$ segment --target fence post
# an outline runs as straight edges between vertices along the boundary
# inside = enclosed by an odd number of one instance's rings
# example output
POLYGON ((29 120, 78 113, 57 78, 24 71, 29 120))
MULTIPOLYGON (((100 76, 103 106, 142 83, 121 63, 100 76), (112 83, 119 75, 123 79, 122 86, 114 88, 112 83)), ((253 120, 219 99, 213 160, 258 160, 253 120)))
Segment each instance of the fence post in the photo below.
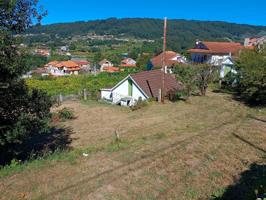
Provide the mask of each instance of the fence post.
POLYGON ((60 106, 61 105, 63 101, 63 97, 62 94, 59 94, 57 100, 58 106, 60 106))
POLYGON ((158 102, 161 103, 162 102, 161 95, 162 97, 161 92, 162 92, 161 89, 159 89, 158 94, 158 102))
POLYGON ((87 101, 87 95, 88 97, 87 93, 87 90, 85 89, 83 89, 83 96, 85 101, 87 101))

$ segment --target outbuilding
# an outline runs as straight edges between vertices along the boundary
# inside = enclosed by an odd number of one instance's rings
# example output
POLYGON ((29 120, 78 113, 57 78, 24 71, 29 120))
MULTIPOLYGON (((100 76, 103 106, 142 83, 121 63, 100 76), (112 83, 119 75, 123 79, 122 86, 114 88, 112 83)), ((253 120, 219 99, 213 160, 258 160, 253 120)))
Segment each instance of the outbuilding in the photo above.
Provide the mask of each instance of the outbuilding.
MULTIPOLYGON (((145 71, 135 74, 131 74, 126 77, 111 89, 100 89, 101 95, 101 99, 105 100, 113 104, 116 104, 124 106, 132 106, 136 104, 140 100, 146 100, 152 98, 158 99, 160 94, 159 90, 161 90, 162 86, 162 77, 164 72, 160 70, 153 70, 149 71, 145 71)), ((177 92, 181 87, 173 75, 169 74, 165 74, 165 94, 167 95, 171 92, 177 92)))

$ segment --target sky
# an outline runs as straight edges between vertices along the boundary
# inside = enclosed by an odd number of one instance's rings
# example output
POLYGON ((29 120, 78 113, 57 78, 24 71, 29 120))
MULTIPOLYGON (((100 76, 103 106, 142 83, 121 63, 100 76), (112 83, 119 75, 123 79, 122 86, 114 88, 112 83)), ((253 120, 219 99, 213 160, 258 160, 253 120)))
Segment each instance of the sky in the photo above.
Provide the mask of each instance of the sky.
POLYGON ((243 24, 262 25, 266 26, 266 0, 180 0, 120 0, 39 0, 41 6, 42 4, 48 12, 48 16, 44 18, 42 23, 47 24, 80 21, 86 21, 98 19, 104 19, 112 17, 121 18, 131 18, 135 17, 144 18, 162 18, 166 17, 170 19, 186 19, 233 22, 243 24))

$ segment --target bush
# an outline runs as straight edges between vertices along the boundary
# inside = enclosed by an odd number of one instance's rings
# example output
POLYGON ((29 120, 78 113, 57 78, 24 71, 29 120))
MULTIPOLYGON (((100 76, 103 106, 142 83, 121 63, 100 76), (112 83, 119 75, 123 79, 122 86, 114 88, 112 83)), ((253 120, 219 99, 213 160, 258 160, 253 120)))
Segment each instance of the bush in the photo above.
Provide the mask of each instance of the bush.
POLYGON ((186 101, 189 97, 187 90, 183 89, 180 90, 174 94, 169 97, 169 100, 172 101, 182 100, 186 101))
POLYGON ((196 71, 196 84, 199 90, 201 95, 205 97, 209 84, 213 81, 214 75, 215 70, 214 69, 211 65, 205 64, 200 64, 195 67, 196 71))
POLYGON ((147 106, 148 104, 148 103, 145 99, 144 101, 140 99, 139 99, 135 105, 130 107, 132 111, 135 111, 147 106))
POLYGON ((196 84, 196 71, 194 66, 190 65, 176 65, 174 68, 173 72, 176 74, 177 81, 181 83, 182 85, 182 90, 177 93, 176 96, 177 99, 188 99, 195 91, 197 89, 196 84))
POLYGON ((237 87, 237 90, 242 98, 243 99, 248 103, 253 104, 266 104, 266 57, 265 59, 266 52, 266 48, 265 48, 261 50, 247 50, 243 52, 242 53, 238 62, 237 61, 238 79, 239 83, 237 87))
POLYGON ((16 84, 15 80, 4 93, 0 93, 1 100, 0 113, 0 160, 4 162, 19 155, 23 153, 24 148, 23 144, 31 137, 34 135, 43 133, 49 130, 48 124, 50 115, 50 108, 52 104, 49 97, 43 92, 37 90, 29 91, 22 81, 18 81, 16 84))
POLYGON ((75 118, 73 111, 65 107, 63 109, 58 112, 59 116, 60 119, 63 120, 70 120, 75 118))
POLYGON ((204 64, 200 64, 198 65, 177 65, 175 66, 173 71, 176 75, 177 81, 182 83, 182 91, 178 92, 177 96, 182 99, 188 99, 197 89, 199 90, 201 95, 205 97, 208 86, 213 79, 213 76, 215 71, 210 65, 204 64))

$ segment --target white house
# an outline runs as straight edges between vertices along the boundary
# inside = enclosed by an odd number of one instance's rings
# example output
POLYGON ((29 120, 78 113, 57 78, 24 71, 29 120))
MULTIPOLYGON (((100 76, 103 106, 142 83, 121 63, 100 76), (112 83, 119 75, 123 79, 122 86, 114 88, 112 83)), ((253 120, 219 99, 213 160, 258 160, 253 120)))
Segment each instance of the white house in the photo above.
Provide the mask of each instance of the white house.
POLYGON ((99 62, 100 67, 100 71, 102 72, 105 71, 105 68, 112 67, 114 66, 113 63, 106 59, 103 60, 99 62))
POLYGON ((120 67, 136 67, 136 63, 137 63, 134 59, 130 58, 126 58, 122 60, 120 65, 122 66, 120 67))
POLYGON ((54 61, 50 62, 46 65, 45 66, 47 70, 47 74, 48 73, 54 76, 58 76, 73 75, 71 74, 78 75, 79 73, 79 72, 81 69, 78 63, 77 63, 73 61, 69 60, 70 61, 61 61, 63 62, 54 61))
POLYGON ((221 56, 213 55, 207 62, 207 63, 218 68, 220 72, 220 78, 224 78, 229 72, 236 73, 234 74, 238 73, 235 71, 234 63, 232 59, 232 56, 228 55, 229 56, 221 56))
POLYGON ((190 53, 192 62, 195 63, 206 63, 216 67, 219 68, 220 72, 220 78, 224 78, 228 72, 236 72, 234 69, 234 58, 238 57, 240 52, 245 48, 244 46, 239 43, 233 42, 210 42, 206 41, 202 42, 201 41, 197 41, 195 46, 194 48, 189 50, 188 52, 190 53))
MULTIPOLYGON (((101 95, 101 99, 105 100, 112 103, 112 104, 116 104, 124 106, 131 106, 135 104, 140 100, 146 100, 150 98, 159 98, 159 91, 162 87, 162 78, 163 72, 160 70, 153 70, 151 71, 146 71, 135 74, 129 75, 112 88, 110 89, 100 89, 101 95)), ((165 74, 165 93, 166 95, 172 92, 178 91, 181 87, 173 76, 169 74, 165 74)))

